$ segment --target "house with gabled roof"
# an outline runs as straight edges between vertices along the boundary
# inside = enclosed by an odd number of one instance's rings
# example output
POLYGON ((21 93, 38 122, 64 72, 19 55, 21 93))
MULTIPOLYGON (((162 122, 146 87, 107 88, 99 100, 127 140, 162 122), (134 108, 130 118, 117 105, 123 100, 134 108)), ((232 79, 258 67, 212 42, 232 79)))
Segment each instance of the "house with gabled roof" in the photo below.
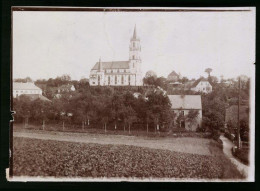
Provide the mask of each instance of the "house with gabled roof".
POLYGON ((179 116, 180 119, 179 124, 180 125, 176 128, 180 128, 193 131, 197 131, 195 130, 202 125, 202 108, 201 95, 168 95, 170 101, 172 106, 171 107, 171 108, 175 113, 177 115, 175 119, 175 125, 179 116), (193 122, 188 121, 187 119, 188 113, 194 111, 192 112, 196 111, 197 113, 197 115, 193 122))
POLYGON ((212 84, 209 82, 210 81, 204 78, 199 78, 201 79, 196 80, 193 85, 192 84, 191 90, 198 92, 204 93, 208 93, 212 92, 213 86, 212 88, 212 84))
POLYGON ((42 95, 42 90, 38 87, 32 82, 25 82, 27 83, 19 82, 13 82, 13 97, 17 97, 16 98, 23 94, 28 94, 32 95, 30 94, 42 95))
POLYGON ((39 98, 40 99, 44 101, 50 101, 50 100, 42 95, 42 89, 41 89, 32 82, 25 82, 27 83, 19 82, 13 82, 13 97, 15 98, 19 98, 19 96, 24 95, 30 98, 32 101, 39 98))
POLYGON ((177 72, 173 71, 168 75, 167 80, 167 81, 174 82, 179 81, 177 80, 181 79, 181 75, 176 73, 177 72))

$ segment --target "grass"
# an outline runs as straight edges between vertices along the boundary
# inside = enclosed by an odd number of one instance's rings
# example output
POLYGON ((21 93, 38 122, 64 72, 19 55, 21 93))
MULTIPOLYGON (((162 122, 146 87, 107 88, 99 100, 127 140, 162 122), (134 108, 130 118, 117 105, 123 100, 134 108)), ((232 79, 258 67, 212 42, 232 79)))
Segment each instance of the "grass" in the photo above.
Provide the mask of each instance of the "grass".
POLYGON ((237 179, 245 178, 238 170, 232 162, 227 158, 223 152, 222 147, 223 147, 221 143, 213 140, 211 140, 209 144, 209 149, 212 154, 213 154, 216 159, 216 160, 221 161, 222 165, 222 178, 225 179, 230 179, 230 177, 234 178, 235 179, 239 178, 237 179))
MULTIPOLYGON (((131 136, 150 137, 190 137, 207 138, 211 138, 211 134, 209 133, 204 133, 192 132, 184 130, 178 130, 176 129, 170 132, 155 132, 155 130, 153 127, 149 127, 149 131, 143 130, 131 129, 130 134, 128 129, 126 126, 125 131, 124 131, 123 127, 119 126, 118 126, 116 130, 115 129, 110 127, 110 128, 105 131, 104 129, 100 128, 95 128, 92 126, 85 126, 85 130, 84 128, 83 130, 81 126, 67 125, 66 124, 65 129, 63 129, 61 124, 50 124, 46 125, 44 130, 47 131, 66 132, 87 133, 98 134, 119 135, 127 135, 131 136)), ((37 130, 42 130, 42 129, 41 125, 29 124, 29 126, 25 129, 22 124, 14 124, 14 131, 18 131, 37 130)))
POLYGON ((14 137, 13 170, 14 175, 19 176, 23 175, 32 176, 76 177, 88 177, 92 178, 101 177, 114 177, 159 178, 184 178, 207 179, 234 179, 243 178, 233 165, 226 159, 215 141, 210 142, 209 148, 214 154, 213 156, 201 155, 177 152, 165 150, 146 148, 133 146, 119 145, 104 145, 89 143, 76 143, 56 141, 31 139, 14 137))

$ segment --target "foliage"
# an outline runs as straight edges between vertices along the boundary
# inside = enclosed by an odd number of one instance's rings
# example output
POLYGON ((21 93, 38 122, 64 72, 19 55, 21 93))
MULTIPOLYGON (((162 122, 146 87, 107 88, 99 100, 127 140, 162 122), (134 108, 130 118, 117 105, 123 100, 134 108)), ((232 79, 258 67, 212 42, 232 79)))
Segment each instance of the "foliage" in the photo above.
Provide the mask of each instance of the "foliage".
POLYGON ((210 76, 210 74, 212 71, 212 69, 210 68, 205 69, 205 72, 209 74, 207 75, 210 76))
POLYGON ((190 130, 195 123, 196 123, 199 115, 199 111, 197 110, 190 110, 187 115, 186 117, 186 121, 190 124, 189 125, 190 130))
POLYGON ((234 156, 240 160, 240 161, 246 165, 249 165, 249 149, 247 148, 242 148, 240 149, 232 149, 232 152, 233 156, 234 156))

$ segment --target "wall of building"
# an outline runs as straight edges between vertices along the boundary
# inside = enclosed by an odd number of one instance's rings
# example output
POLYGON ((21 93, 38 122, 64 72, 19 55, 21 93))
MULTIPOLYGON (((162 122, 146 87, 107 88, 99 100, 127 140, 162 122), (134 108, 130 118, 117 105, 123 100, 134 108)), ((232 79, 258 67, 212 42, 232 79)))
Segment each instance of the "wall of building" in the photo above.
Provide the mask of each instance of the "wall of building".
POLYGON ((202 82, 199 82, 197 86, 191 89, 194 91, 206 93, 208 93, 212 92, 212 87, 210 83, 205 81, 200 81, 202 82))
MULTIPOLYGON (((195 122, 191 125, 189 122, 185 121, 185 129, 191 131, 197 131, 195 130, 199 127, 197 126, 201 127, 202 123, 202 110, 198 110, 199 112, 199 114, 196 120, 196 122, 195 122)), ((175 123, 176 125, 176 121, 177 117, 181 114, 184 114, 184 116, 188 114, 190 110, 185 109, 181 110, 179 109, 177 110, 173 110, 177 115, 175 119, 175 123)), ((182 127, 178 127, 176 128, 180 128, 182 127)))
POLYGON ((26 95, 34 94, 38 94, 42 95, 42 90, 13 90, 13 97, 15 97, 15 98, 23 94, 28 94, 26 95))

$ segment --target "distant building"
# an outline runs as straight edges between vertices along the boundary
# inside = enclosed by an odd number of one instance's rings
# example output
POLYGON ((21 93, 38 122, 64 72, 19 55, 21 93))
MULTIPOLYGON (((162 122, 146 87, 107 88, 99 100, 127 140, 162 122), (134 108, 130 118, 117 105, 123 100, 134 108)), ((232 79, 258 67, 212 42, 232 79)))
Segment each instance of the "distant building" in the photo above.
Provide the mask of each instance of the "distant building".
POLYGON ((212 91, 212 87, 211 83, 206 79, 202 78, 194 82, 193 86, 192 84, 191 90, 198 92, 207 93, 213 92, 212 91))
POLYGON ((135 27, 133 35, 130 41, 129 52, 129 60, 125 61, 118 61, 102 62, 100 59, 94 66, 91 70, 90 72, 90 76, 89 80, 90 82, 90 86, 142 86, 143 84, 141 68, 141 49, 140 40, 137 36, 136 29, 136 27, 135 27))
POLYGON ((69 84, 67 85, 63 85, 57 88, 59 89, 58 90, 57 89, 58 93, 65 92, 75 91, 75 89, 74 85, 69 84))
POLYGON ((19 96, 24 95, 30 98, 32 101, 39 98, 40 99, 46 101, 50 101, 50 100, 42 95, 42 90, 38 87, 32 82, 25 82, 27 83, 19 82, 13 82, 13 97, 15 98, 19 98, 19 96))
POLYGON ((173 71, 168 75, 167 80, 168 81, 174 82, 180 80, 178 79, 182 79, 181 78, 180 74, 178 74, 174 71, 173 71))
POLYGON ((42 90, 38 87, 32 82, 25 82, 27 83, 19 82, 13 82, 13 97, 16 98, 20 96, 21 95, 42 95, 42 90))
POLYGON ((191 124, 186 120, 184 120, 180 121, 180 127, 178 128, 184 128, 188 130, 197 131, 195 130, 199 127, 201 127, 202 121, 202 108, 201 95, 168 95, 169 98, 172 105, 171 107, 173 111, 178 115, 176 116, 182 115, 183 117, 187 115, 189 112, 190 111, 198 111, 198 115, 197 118, 193 124, 191 124))

